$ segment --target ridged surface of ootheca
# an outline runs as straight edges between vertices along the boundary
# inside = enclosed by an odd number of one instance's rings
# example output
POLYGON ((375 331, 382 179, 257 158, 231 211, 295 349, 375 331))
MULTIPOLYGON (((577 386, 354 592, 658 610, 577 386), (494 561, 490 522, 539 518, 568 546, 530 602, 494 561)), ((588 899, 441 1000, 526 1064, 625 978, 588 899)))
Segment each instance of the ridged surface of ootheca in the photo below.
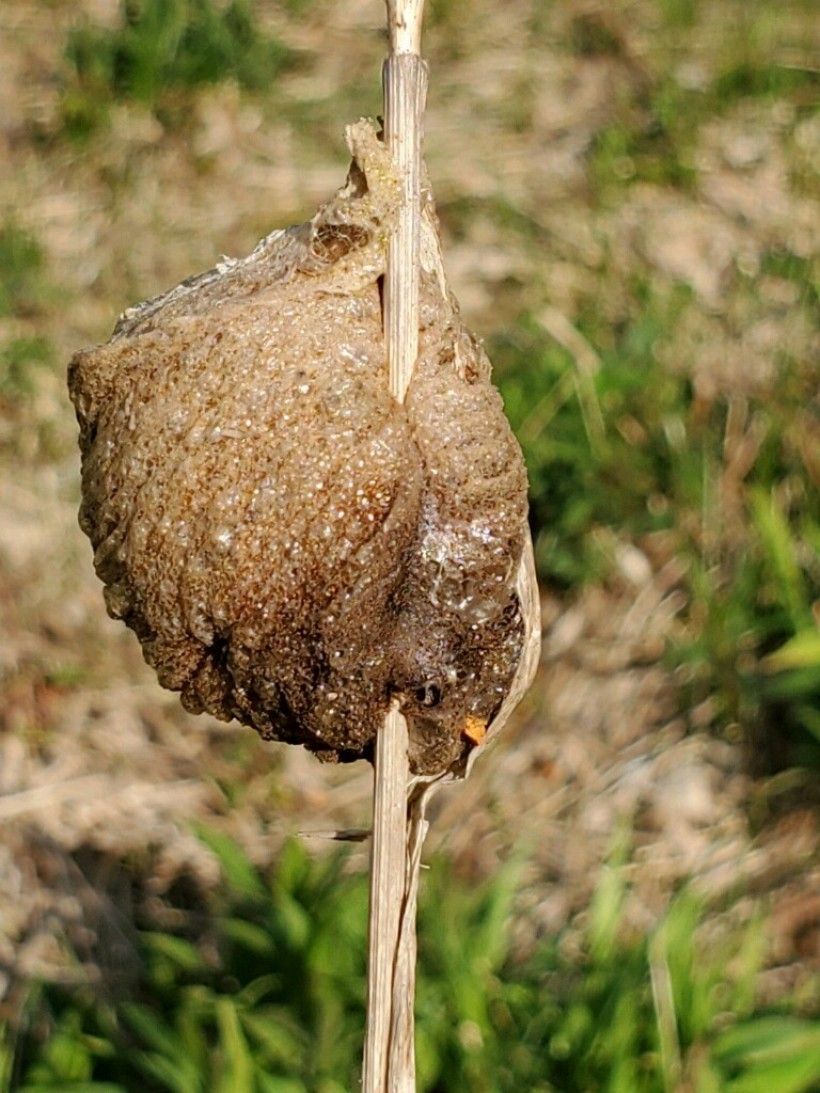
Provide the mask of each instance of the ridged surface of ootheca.
MULTIPOLYGON (((526 533, 526 476, 483 351, 463 326, 437 268, 422 269, 420 355, 404 407, 389 395, 379 289, 398 193, 389 158, 369 123, 359 122, 347 132, 354 160, 347 184, 309 223, 268 236, 246 260, 230 261, 123 315, 109 343, 75 355, 68 380, 80 423, 82 466, 81 525, 92 541, 109 612, 133 628, 162 685, 181 692, 185 707, 250 724, 267 738, 302 743, 325 759, 352 759, 367 754, 391 700, 398 697, 410 726, 412 769, 426 774, 444 770, 459 759, 507 694, 521 654, 524 627, 514 584, 526 533)), ((424 230, 435 243, 434 213, 426 196, 424 230)))

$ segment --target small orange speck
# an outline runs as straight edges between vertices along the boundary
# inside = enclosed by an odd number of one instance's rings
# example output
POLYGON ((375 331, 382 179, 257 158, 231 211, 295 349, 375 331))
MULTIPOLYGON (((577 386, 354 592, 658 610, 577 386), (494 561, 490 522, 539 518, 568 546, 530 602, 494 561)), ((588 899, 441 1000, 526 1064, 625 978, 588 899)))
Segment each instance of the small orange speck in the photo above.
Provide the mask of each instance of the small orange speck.
POLYGON ((465 720, 462 730, 462 735, 472 742, 475 745, 480 745, 483 741, 486 735, 487 724, 485 720, 479 717, 472 715, 468 715, 465 720))

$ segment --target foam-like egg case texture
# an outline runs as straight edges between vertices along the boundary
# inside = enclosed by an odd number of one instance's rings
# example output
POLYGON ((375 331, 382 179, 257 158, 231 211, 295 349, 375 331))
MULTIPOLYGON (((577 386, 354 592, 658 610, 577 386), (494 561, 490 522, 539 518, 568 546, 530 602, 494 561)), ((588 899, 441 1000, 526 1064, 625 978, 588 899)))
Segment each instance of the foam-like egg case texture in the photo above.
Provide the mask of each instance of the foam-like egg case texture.
MULTIPOLYGON (((483 351, 461 322, 454 300, 435 271, 422 269, 419 359, 403 406, 389 395, 379 287, 399 194, 389 158, 370 124, 362 121, 348 130, 354 161, 346 185, 309 223, 268 236, 247 259, 229 261, 124 314, 108 344, 78 353, 71 362, 68 381, 80 424, 82 467, 81 525, 91 540, 109 611, 133 628, 162 685, 181 692, 185 707, 250 724, 266 738, 302 743, 326 760, 347 760, 367 755, 390 702, 397 697, 409 722, 412 770, 425 774, 448 769, 472 744, 464 726, 488 723, 509 689, 521 655, 524 627, 514 584, 526 534, 526 475, 483 351)), ((429 194, 424 205, 428 224, 433 216, 429 194)))

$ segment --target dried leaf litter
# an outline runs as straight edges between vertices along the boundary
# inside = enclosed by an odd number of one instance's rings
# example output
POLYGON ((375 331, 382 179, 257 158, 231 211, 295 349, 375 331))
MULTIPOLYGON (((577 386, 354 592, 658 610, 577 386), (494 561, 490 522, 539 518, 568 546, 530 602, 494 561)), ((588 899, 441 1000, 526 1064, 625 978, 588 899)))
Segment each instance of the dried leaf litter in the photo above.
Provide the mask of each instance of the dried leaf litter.
POLYGON ((245 260, 230 260, 123 314, 107 344, 74 355, 68 381, 79 420, 82 461, 81 526, 92 542, 109 612, 134 630, 162 685, 180 692, 185 708, 252 725, 264 738, 301 743, 327 761, 367 756, 391 700, 397 698, 409 722, 412 770, 432 774, 449 768, 471 747, 508 692, 522 652, 524 625, 514 583, 526 535, 526 478, 521 453, 505 419, 486 355, 462 323, 441 272, 432 198, 423 193, 420 353, 404 406, 389 394, 379 285, 398 202, 398 187, 389 156, 368 121, 347 129, 353 161, 346 185, 308 223, 269 235, 245 260))

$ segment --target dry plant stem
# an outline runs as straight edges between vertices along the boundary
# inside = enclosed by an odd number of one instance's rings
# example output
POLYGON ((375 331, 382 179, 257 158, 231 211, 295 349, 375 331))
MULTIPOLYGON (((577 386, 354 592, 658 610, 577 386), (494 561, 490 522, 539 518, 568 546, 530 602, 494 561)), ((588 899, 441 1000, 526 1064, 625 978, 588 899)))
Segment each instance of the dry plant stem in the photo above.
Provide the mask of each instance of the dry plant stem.
MULTIPOLYGON (((415 1089, 413 1001, 415 970, 415 892, 412 869, 417 877, 421 845, 410 847, 407 824, 407 790, 409 779, 407 724, 395 706, 388 714, 376 741, 373 834, 370 900, 367 1014, 363 1072, 363 1093, 412 1093, 415 1089)), ((387 0, 391 52, 383 71, 386 143, 392 152, 404 190, 396 231, 390 241, 384 287, 384 329, 391 393, 402 402, 418 352, 419 245, 420 223, 421 124, 426 88, 426 69, 419 55, 423 0, 387 0)))
POLYGON ((406 721, 395 707, 389 713, 376 741, 373 813, 373 833, 370 892, 367 1021, 364 1052, 363 1093, 387 1093, 391 1034, 393 982, 404 890, 406 831, 406 790, 409 772, 407 754, 408 735, 406 721))
POLYGON ((388 1063, 388 1089, 401 1093, 415 1093, 415 1017, 414 1010, 416 966, 417 960, 416 915, 422 848, 429 825, 426 819, 426 807, 433 788, 429 783, 413 788, 408 804, 404 869, 405 884, 399 924, 393 983, 391 1024, 388 1063))
POLYGON ((387 10, 388 30, 391 55, 400 54, 412 54, 419 55, 421 51, 421 35, 425 0, 387 0, 387 10))
POLYGON ((418 352, 418 324, 420 230, 421 122, 426 94, 426 65, 416 54, 393 54, 386 60, 383 71, 385 118, 385 139, 392 153, 403 184, 403 196, 396 227, 389 244, 384 290, 384 327, 391 391, 399 401, 403 401, 418 352))

